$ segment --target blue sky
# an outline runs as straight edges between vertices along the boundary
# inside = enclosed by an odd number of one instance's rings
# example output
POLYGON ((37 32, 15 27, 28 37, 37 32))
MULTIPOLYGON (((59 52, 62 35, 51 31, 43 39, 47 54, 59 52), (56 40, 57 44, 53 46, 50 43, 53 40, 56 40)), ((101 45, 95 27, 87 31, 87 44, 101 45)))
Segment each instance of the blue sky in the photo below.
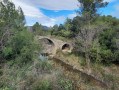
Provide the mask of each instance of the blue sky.
MULTIPOLYGON (((77 0, 11 0, 14 4, 15 2, 16 7, 20 6, 24 12, 24 14, 26 18, 26 25, 31 26, 36 22, 38 22, 43 25, 48 26, 54 26, 52 25, 57 24, 64 23, 66 19, 67 18, 71 18, 71 19, 77 15, 76 12, 77 8, 78 10, 78 4, 80 7, 80 2, 79 4, 77 0)), ((109 5, 105 8, 100 9, 100 11, 98 11, 102 14, 100 15, 111 15, 115 17, 119 18, 119 0, 103 0, 109 2, 109 5)))

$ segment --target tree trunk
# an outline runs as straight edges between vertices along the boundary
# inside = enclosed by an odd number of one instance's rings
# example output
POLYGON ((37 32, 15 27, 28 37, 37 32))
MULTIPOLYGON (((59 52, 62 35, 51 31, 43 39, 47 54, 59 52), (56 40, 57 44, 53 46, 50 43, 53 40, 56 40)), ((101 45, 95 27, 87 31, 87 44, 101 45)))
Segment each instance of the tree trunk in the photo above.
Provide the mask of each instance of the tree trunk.
POLYGON ((86 52, 85 53, 86 62, 88 70, 90 70, 90 59, 89 54, 90 53, 86 52))
POLYGON ((90 57, 89 52, 89 48, 87 43, 88 41, 86 39, 85 43, 86 41, 85 46, 85 54, 86 62, 88 70, 90 69, 90 59, 89 55, 90 57))

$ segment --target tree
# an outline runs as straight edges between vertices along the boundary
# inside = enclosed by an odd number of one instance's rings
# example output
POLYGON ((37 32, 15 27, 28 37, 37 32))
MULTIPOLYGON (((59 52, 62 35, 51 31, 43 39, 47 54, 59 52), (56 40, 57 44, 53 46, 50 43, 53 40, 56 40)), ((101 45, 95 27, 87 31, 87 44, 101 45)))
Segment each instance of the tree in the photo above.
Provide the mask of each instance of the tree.
POLYGON ((57 35, 58 33, 58 28, 59 28, 57 24, 55 24, 52 29, 51 34, 52 35, 57 35))
POLYGON ((40 29, 39 26, 40 26, 38 22, 36 22, 32 27, 33 32, 35 32, 39 30, 40 29))
POLYGON ((81 17, 79 16, 77 16, 73 18, 72 22, 73 26, 72 27, 72 31, 74 34, 74 36, 76 36, 80 28, 79 24, 80 26, 79 22, 81 22, 81 17))
POLYGON ((85 22, 86 24, 86 22, 89 23, 90 23, 92 19, 96 18, 99 14, 98 12, 97 12, 99 8, 105 7, 109 4, 106 2, 103 1, 105 0, 78 0, 80 3, 81 7, 79 7, 80 9, 81 10, 77 12, 79 13, 82 18, 83 16, 83 18, 85 22))
POLYGON ((103 22, 105 22, 108 27, 102 30, 102 32, 100 32, 99 39, 99 41, 101 48, 100 54, 102 58, 102 62, 106 63, 107 64, 113 63, 114 62, 118 62, 119 60, 118 59, 119 53, 118 46, 117 42, 119 34, 118 33, 117 29, 116 29, 119 25, 119 20, 114 17, 113 17, 109 15, 107 16, 103 16, 98 19, 101 20, 103 22))
POLYGON ((39 35, 43 35, 45 30, 44 26, 43 26, 37 22, 33 25, 32 29, 34 34, 37 35, 35 34, 39 35))
POLYGON ((24 13, 21 8, 22 7, 18 7, 18 14, 16 24, 20 27, 24 27, 24 26, 26 22, 25 18, 24 13))
POLYGON ((65 30, 67 30, 71 31, 73 25, 72 24, 72 20, 67 18, 65 24, 64 23, 65 30))
POLYGON ((20 32, 15 34, 16 35, 11 36, 9 40, 8 39, 7 44, 3 51, 3 53, 5 57, 6 60, 14 60, 14 63, 17 64, 21 64, 25 63, 24 64, 28 62, 34 60, 32 59, 36 57, 35 56, 34 51, 38 50, 39 52, 39 45, 35 42, 34 38, 31 33, 26 30, 24 30, 20 32))
POLYGON ((53 27, 54 31, 58 31, 58 25, 56 23, 53 27))
POLYGON ((58 28, 58 31, 65 29, 63 24, 60 24, 58 28))
POLYGON ((85 54, 86 62, 89 69, 90 67, 90 51, 91 45, 93 41, 95 36, 96 36, 97 30, 99 27, 97 27, 99 26, 95 27, 93 22, 99 14, 97 13, 98 9, 103 7, 107 6, 108 3, 103 1, 104 0, 77 0, 80 2, 81 6, 79 11, 78 12, 81 18, 81 21, 79 23, 80 29, 78 34, 76 38, 80 42, 82 47, 83 47, 83 51, 85 54))
POLYGON ((7 0, 3 0, 1 1, 0 2, 0 8, 1 6, 0 11, 0 58, 3 58, 2 53, 3 53, 3 49, 6 47, 7 43, 7 42, 10 38, 10 37, 16 33, 20 33, 18 32, 21 31, 26 27, 24 27, 25 23, 25 20, 22 9, 19 7, 16 11, 15 5, 11 2, 7 0))
POLYGON ((119 51, 119 38, 118 40, 117 38, 116 43, 118 49, 119 51))
POLYGON ((1 3, 0 6, 2 7, 0 13, 0 21, 3 21, 1 22, 0 23, 0 60, 2 57, 2 61, 3 59, 10 60, 15 60, 13 61, 19 60, 21 62, 26 62, 32 60, 34 55, 34 51, 39 49, 36 47, 38 46, 37 43, 35 43, 33 35, 29 33, 26 29, 24 25, 25 25, 25 18, 22 10, 19 6, 18 10, 16 10, 15 5, 11 2, 7 0, 3 0, 3 2, 0 2, 1 3))

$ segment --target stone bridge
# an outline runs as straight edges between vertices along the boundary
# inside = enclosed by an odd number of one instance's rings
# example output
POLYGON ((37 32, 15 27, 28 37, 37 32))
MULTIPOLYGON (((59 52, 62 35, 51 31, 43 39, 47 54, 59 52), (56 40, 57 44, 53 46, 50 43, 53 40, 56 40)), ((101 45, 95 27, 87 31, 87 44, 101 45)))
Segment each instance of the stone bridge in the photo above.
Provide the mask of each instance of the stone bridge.
POLYGON ((42 45, 44 49, 43 48, 43 53, 52 54, 50 55, 55 55, 57 51, 58 50, 62 50, 64 52, 71 52, 73 48, 71 43, 69 42, 65 42, 61 40, 54 38, 56 37, 48 36, 36 36, 35 38, 38 40, 40 40, 42 45))

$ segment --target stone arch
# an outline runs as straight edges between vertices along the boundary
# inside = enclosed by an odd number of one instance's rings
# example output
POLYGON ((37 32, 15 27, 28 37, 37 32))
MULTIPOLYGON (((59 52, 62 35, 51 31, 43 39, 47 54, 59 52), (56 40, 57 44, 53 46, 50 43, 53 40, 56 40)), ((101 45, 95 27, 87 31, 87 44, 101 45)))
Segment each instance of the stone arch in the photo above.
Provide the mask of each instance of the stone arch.
POLYGON ((55 44, 51 39, 47 38, 43 38, 39 39, 41 42, 41 44, 43 48, 43 53, 53 53, 54 47, 55 49, 55 44))
POLYGON ((42 38, 38 40, 41 40, 39 41, 46 43, 44 44, 48 44, 54 46, 56 45, 54 43, 51 39, 47 38, 42 38))
POLYGON ((70 51, 71 50, 71 46, 69 44, 65 44, 62 46, 62 50, 65 51, 70 51))

